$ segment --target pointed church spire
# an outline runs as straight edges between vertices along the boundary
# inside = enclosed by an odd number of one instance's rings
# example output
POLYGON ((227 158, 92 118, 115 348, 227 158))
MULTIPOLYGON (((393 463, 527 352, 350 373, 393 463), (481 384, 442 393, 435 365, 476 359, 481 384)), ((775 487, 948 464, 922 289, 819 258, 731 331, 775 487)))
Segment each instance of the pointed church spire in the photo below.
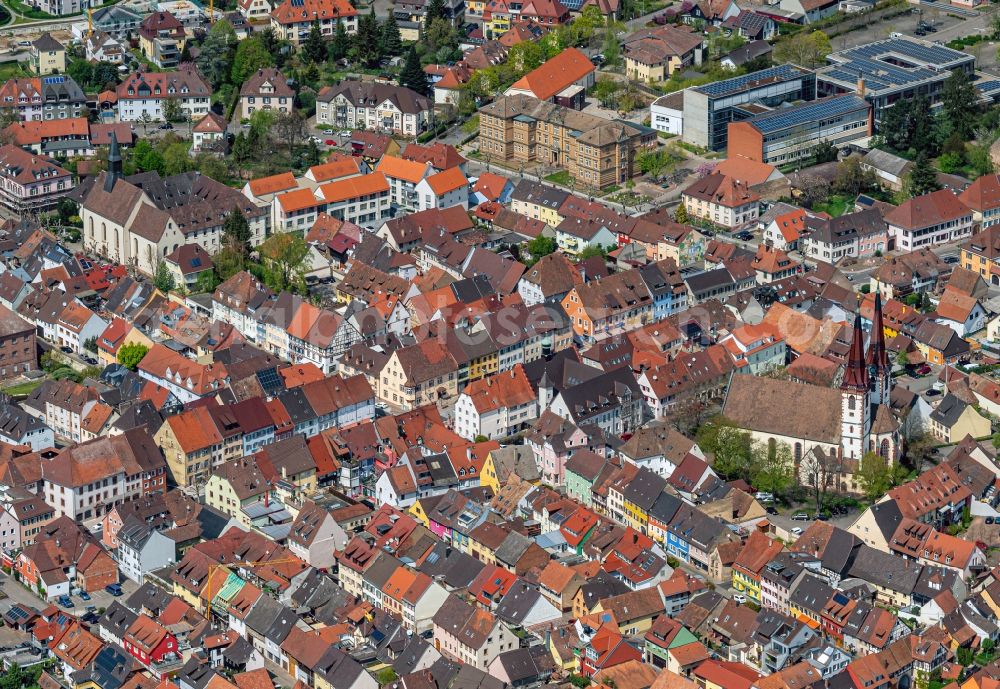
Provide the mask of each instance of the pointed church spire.
POLYGON ((867 392, 869 383, 868 373, 865 363, 864 340, 860 314, 856 314, 853 332, 853 336, 846 369, 841 387, 844 390, 860 392, 867 392))
POLYGON ((881 296, 876 290, 872 330, 869 346, 866 357, 866 362, 871 370, 885 371, 890 370, 886 348, 883 324, 881 296))
POLYGON ((108 170, 105 179, 104 188, 105 192, 111 193, 117 180, 123 177, 122 170, 122 158, 119 146, 115 132, 112 130, 109 149, 108 164, 108 170))

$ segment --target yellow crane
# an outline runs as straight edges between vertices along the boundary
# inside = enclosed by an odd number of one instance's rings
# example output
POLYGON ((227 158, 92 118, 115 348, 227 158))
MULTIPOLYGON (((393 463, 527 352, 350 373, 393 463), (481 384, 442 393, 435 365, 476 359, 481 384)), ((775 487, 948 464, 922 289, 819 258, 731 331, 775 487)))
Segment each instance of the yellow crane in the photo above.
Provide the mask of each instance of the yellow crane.
POLYGON ((300 563, 304 562, 300 558, 292 556, 293 557, 279 558, 271 560, 251 561, 239 561, 227 563, 214 563, 209 565, 205 591, 206 597, 206 612, 208 613, 210 609, 213 596, 212 591, 212 575, 219 569, 253 568, 268 565, 276 565, 292 563, 300 563))

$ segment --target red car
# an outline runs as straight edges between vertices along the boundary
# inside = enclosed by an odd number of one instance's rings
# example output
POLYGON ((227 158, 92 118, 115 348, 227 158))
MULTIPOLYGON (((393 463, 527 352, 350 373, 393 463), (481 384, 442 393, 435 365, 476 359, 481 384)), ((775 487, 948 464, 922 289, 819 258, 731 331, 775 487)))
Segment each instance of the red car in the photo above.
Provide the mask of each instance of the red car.
POLYGON ((323 143, 328 146, 334 146, 336 142, 332 139, 328 139, 323 143))

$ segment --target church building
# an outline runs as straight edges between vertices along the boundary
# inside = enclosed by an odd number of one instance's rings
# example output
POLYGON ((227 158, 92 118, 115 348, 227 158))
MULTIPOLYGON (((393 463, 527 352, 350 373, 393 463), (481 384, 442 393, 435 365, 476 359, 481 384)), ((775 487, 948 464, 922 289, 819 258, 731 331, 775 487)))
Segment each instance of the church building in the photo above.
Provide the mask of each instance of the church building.
POLYGON ((754 440, 787 444, 791 448, 800 485, 812 485, 821 482, 830 490, 845 492, 860 492, 855 477, 862 456, 869 452, 876 452, 892 465, 898 461, 901 449, 900 422, 893 413, 890 404, 893 381, 885 341, 880 297, 876 295, 873 323, 867 353, 860 315, 855 318, 852 342, 843 378, 838 389, 786 380, 740 374, 732 378, 722 413, 739 428, 749 431, 754 440))

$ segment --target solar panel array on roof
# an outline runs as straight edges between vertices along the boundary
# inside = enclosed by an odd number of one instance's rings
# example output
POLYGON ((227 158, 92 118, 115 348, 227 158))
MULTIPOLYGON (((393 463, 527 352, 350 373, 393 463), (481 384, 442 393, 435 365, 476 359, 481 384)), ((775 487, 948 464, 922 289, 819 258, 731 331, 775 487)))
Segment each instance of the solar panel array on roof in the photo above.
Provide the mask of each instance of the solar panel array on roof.
POLYGON ((828 58, 832 66, 819 70, 819 76, 826 79, 852 84, 863 77, 866 90, 875 92, 905 86, 937 77, 946 78, 950 70, 974 59, 971 55, 939 45, 898 38, 892 38, 863 45, 831 54, 828 58))
POLYGON ((267 393, 272 393, 284 389, 284 385, 275 367, 269 367, 258 371, 256 375, 263 390, 267 393))
POLYGON ((783 81, 806 75, 810 72, 790 64, 783 64, 778 66, 754 72, 741 76, 697 87, 692 90, 714 97, 718 97, 734 93, 738 93, 763 84, 783 81))
POLYGON ((862 97, 851 95, 838 96, 782 108, 768 113, 757 116, 748 121, 757 129, 765 134, 811 123, 821 118, 832 118, 869 107, 862 97))

